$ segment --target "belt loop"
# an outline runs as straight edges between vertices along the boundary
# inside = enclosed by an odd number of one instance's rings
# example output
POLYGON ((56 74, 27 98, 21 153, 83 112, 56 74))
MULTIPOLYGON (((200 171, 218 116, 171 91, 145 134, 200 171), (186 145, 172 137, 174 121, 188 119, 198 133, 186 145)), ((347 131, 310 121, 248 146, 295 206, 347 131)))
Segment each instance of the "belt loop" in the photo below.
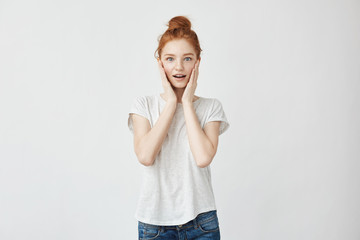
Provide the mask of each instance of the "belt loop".
POLYGON ((198 227, 197 217, 193 220, 194 226, 194 228, 197 229, 198 227))

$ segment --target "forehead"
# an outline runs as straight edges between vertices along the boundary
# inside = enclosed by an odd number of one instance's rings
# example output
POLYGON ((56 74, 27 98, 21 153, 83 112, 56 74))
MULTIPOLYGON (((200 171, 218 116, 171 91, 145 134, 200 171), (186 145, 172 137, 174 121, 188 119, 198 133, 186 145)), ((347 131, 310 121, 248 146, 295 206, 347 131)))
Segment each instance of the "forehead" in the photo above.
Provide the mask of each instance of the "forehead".
POLYGON ((172 40, 168 42, 167 42, 162 51, 163 55, 166 54, 170 54, 181 55, 187 53, 194 53, 195 55, 195 50, 194 48, 187 40, 183 39, 175 39, 177 40, 172 40))

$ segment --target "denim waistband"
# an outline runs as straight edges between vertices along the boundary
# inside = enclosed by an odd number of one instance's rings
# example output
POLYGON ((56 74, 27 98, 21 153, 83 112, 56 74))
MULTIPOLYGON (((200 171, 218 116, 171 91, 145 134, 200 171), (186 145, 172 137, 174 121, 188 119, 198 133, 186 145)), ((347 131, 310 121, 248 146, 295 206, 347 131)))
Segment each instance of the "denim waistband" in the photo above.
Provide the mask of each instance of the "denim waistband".
POLYGON ((186 223, 179 225, 163 226, 155 225, 144 223, 139 221, 139 225, 140 224, 148 228, 154 228, 159 229, 157 228, 164 229, 185 229, 190 228, 192 227, 197 228, 199 223, 202 223, 210 220, 216 217, 217 215, 217 211, 215 210, 210 210, 212 211, 205 212, 198 214, 196 218, 186 223))

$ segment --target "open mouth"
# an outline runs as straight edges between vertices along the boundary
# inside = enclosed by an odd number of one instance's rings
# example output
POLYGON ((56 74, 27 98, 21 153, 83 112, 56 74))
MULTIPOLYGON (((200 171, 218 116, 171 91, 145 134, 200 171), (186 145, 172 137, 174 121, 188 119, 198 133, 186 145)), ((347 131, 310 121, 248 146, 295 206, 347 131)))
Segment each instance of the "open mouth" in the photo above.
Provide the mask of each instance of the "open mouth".
POLYGON ((178 80, 182 80, 185 79, 186 75, 182 75, 176 74, 178 75, 174 75, 172 76, 178 80))

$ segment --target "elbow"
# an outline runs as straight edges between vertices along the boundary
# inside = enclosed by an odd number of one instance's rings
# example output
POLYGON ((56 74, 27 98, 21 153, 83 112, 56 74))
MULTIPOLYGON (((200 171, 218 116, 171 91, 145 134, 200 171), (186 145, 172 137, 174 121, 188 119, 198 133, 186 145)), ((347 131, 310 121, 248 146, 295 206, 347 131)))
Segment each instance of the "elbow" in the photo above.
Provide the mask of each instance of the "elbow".
POLYGON ((203 168, 207 167, 210 163, 197 163, 197 165, 199 168, 203 168))
POLYGON ((139 162, 143 165, 148 167, 149 166, 153 165, 154 161, 154 158, 153 157, 149 157, 149 155, 137 153, 137 155, 136 153, 139 162))
POLYGON ((203 157, 198 158, 196 162, 198 167, 200 168, 204 168, 210 165, 216 153, 217 152, 214 152, 210 154, 203 155, 203 157))
POLYGON ((205 157, 203 158, 198 160, 197 162, 197 166, 200 168, 204 168, 210 165, 212 161, 213 157, 205 157))
POLYGON ((154 162, 143 160, 139 160, 140 163, 145 166, 148 167, 154 164, 152 163, 154 162))

